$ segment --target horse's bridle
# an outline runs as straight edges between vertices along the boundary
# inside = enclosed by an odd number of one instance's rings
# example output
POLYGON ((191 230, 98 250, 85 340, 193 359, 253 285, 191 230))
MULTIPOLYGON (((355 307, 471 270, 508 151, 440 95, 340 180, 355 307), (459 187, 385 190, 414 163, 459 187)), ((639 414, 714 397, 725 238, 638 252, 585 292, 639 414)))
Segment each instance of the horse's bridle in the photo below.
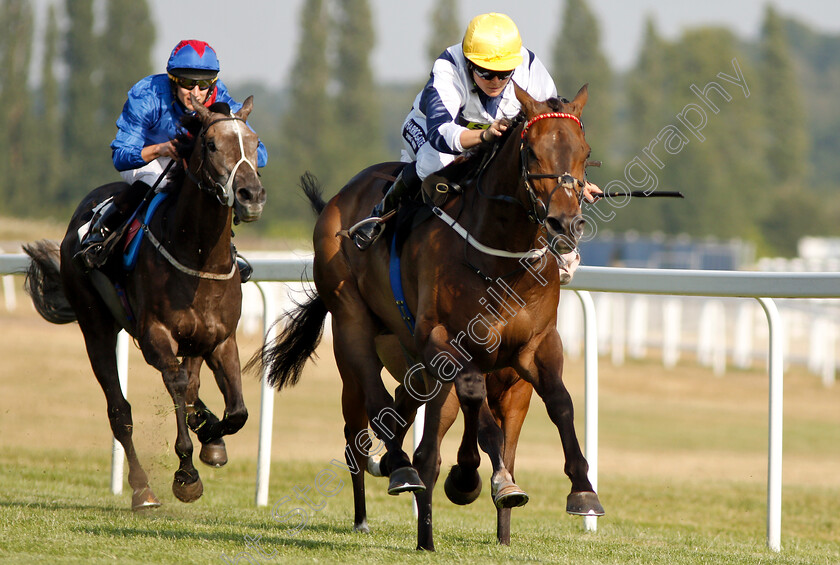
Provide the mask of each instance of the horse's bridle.
MULTIPOLYGON (((223 185, 217 181, 213 181, 211 187, 205 184, 190 171, 188 166, 185 166, 187 176, 202 190, 210 193, 215 196, 221 204, 230 207, 234 205, 235 195, 233 189, 233 183, 235 175, 239 167, 243 162, 248 164, 256 174, 258 168, 250 160, 245 157, 244 145, 241 126, 236 124, 241 157, 230 172, 227 182, 223 185)), ((232 114, 228 117, 220 118, 213 121, 203 127, 198 136, 202 146, 202 155, 201 168, 203 171, 203 165, 206 160, 207 150, 207 144, 205 140, 206 135, 211 127, 221 122, 229 121, 242 122, 247 127, 246 121, 232 114)))
POLYGON ((531 210, 527 212, 529 218, 533 223, 544 224, 548 213, 548 206, 539 198, 530 180, 550 178, 557 179, 558 184, 549 194, 547 201, 550 202, 554 194, 558 189, 562 188, 571 192, 576 196, 579 205, 582 201, 585 182, 575 177, 568 172, 539 174, 529 172, 528 155, 528 147, 526 135, 529 128, 538 121, 549 118, 570 119, 574 121, 583 129, 583 125, 579 118, 573 114, 561 112, 550 112, 535 116, 524 125, 521 135, 520 155, 522 179, 531 204, 531 210))

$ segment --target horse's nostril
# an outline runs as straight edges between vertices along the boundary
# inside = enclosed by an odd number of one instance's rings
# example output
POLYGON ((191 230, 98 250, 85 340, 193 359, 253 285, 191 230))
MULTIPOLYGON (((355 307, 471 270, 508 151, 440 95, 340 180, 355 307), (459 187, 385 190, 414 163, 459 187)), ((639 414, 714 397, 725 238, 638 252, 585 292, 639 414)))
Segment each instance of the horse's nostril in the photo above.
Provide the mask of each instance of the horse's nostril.
POLYGON ((564 223, 559 219, 555 217, 549 217, 546 219, 546 223, 550 231, 556 234, 565 233, 564 223))

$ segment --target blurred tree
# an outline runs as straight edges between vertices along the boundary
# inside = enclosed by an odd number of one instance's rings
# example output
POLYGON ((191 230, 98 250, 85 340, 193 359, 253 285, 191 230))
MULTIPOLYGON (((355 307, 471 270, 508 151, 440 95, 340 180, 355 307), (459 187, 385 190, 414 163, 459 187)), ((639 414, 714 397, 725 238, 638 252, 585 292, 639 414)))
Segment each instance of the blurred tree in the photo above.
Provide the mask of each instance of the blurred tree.
POLYGON ((57 59, 59 34, 55 6, 51 5, 48 9, 44 41, 39 102, 39 109, 36 114, 37 134, 32 141, 37 144, 40 163, 37 168, 37 188, 46 210, 55 211, 70 203, 60 196, 59 189, 63 169, 60 108, 59 101, 59 87, 55 72, 55 67, 57 59))
POLYGON ((109 0, 106 5, 106 24, 102 39, 100 52, 109 54, 97 61, 97 66, 101 66, 102 76, 101 90, 103 94, 100 109, 103 122, 113 135, 116 131, 114 123, 121 112, 128 90, 140 79, 152 73, 151 54, 155 39, 155 30, 151 20, 147 0, 109 0))
POLYGON ((337 114, 336 124, 331 133, 341 145, 338 174, 345 182, 363 168, 388 158, 384 148, 381 124, 381 109, 369 59, 375 43, 375 37, 368 0, 338 0, 339 9, 336 20, 337 40, 334 72, 337 88, 334 106, 337 114))
POLYGON ((39 198, 33 189, 34 171, 29 165, 26 141, 32 137, 32 100, 28 89, 29 67, 32 50, 33 16, 31 4, 25 0, 4 0, 0 6, 0 21, 2 25, 0 36, 2 59, 0 74, 0 97, 3 101, 2 120, 0 134, 3 138, 0 155, 3 188, 1 192, 3 197, 0 201, 0 212, 26 213, 38 208, 39 198))
MULTIPOLYGON (((559 95, 569 99, 573 98, 583 84, 589 83, 589 98, 584 114, 587 140, 592 148, 593 159, 608 159, 613 118, 612 83, 612 72, 600 44, 600 27, 596 18, 585 0, 564 0, 563 21, 562 28, 554 45, 552 63, 552 75, 555 79, 559 95)), ((527 47, 527 37, 523 40, 527 47)))
POLYGON ((782 20, 774 8, 768 4, 765 13, 760 43, 761 50, 759 68, 761 98, 766 118, 765 124, 768 147, 768 165, 774 182, 788 184, 792 182, 801 185, 807 181, 809 145, 805 109, 805 100, 800 90, 782 20))
MULTIPOLYGON (((427 55, 430 69, 432 64, 445 49, 461 40, 464 33, 458 18, 458 0, 436 0, 431 13, 431 35, 427 44, 427 55)), ((424 81, 429 78, 426 74, 424 81)))
POLYGON ((101 50, 94 32, 94 17, 92 0, 66 0, 65 5, 69 26, 66 33, 64 59, 67 69, 67 79, 63 91, 66 102, 66 108, 63 123, 64 153, 67 165, 63 191, 72 199, 76 200, 97 186, 118 179, 112 164, 108 147, 113 135, 113 128, 104 126, 102 116, 103 93, 101 88, 103 66, 110 53, 101 50))
POLYGON ((296 78, 288 82, 287 106, 278 126, 279 135, 273 137, 269 131, 261 134, 270 154, 263 181, 266 186, 285 187, 269 194, 266 210, 268 218, 302 219, 302 223, 312 224, 307 205, 300 191, 294 188, 301 174, 309 170, 329 187, 334 165, 331 161, 330 141, 337 130, 333 127, 334 118, 327 90, 330 76, 327 54, 327 42, 330 24, 324 0, 306 0, 300 12, 301 35, 291 76, 296 78))
POLYGON ((667 72, 674 86, 668 101, 672 124, 685 136, 685 144, 674 155, 664 150, 662 140, 653 150, 665 166, 657 174, 661 188, 682 190, 688 200, 661 202, 663 226, 667 233, 686 232, 693 236, 744 237, 755 242, 760 240, 757 223, 772 196, 767 184, 768 180, 762 133, 762 110, 760 101, 738 86, 719 77, 721 72, 731 77, 741 74, 748 90, 758 76, 733 33, 723 28, 696 28, 685 33, 679 42, 674 45, 667 72), (697 91, 704 92, 712 82, 722 90, 708 90, 705 96, 718 110, 714 111, 703 102, 697 91))

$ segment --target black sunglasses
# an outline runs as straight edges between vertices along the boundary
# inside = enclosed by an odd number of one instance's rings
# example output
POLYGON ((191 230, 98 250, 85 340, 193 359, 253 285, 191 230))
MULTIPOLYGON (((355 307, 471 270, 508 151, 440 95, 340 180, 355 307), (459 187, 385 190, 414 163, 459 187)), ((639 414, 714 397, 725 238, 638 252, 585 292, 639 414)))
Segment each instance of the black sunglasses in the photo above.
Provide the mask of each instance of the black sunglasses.
POLYGON ((514 70, 504 71, 496 71, 485 69, 480 67, 474 66, 473 70, 477 76, 484 80, 489 81, 493 80, 493 78, 497 78, 501 80, 506 80, 513 74, 514 70))
POLYGON ((217 78, 207 79, 192 79, 170 76, 170 78, 180 87, 186 90, 191 90, 198 86, 200 90, 207 90, 215 84, 217 78))

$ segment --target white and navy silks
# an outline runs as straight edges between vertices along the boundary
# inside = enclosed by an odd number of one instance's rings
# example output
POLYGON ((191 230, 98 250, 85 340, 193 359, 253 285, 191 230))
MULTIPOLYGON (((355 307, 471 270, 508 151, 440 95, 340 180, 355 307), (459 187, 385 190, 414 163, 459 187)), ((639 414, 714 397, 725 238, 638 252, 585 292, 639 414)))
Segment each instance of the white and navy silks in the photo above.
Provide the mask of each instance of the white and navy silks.
POLYGON ((555 84, 542 62, 530 51, 522 47, 523 61, 516 69, 501 95, 490 98, 475 85, 460 43, 448 48, 436 59, 426 86, 415 98, 412 109, 404 121, 402 132, 404 148, 401 153, 401 160, 405 162, 416 161, 417 173, 420 179, 424 179, 453 161, 464 149, 460 142, 460 136, 464 129, 485 129, 496 120, 504 117, 513 118, 519 113, 521 106, 515 96, 513 81, 539 101, 558 96, 555 84))

